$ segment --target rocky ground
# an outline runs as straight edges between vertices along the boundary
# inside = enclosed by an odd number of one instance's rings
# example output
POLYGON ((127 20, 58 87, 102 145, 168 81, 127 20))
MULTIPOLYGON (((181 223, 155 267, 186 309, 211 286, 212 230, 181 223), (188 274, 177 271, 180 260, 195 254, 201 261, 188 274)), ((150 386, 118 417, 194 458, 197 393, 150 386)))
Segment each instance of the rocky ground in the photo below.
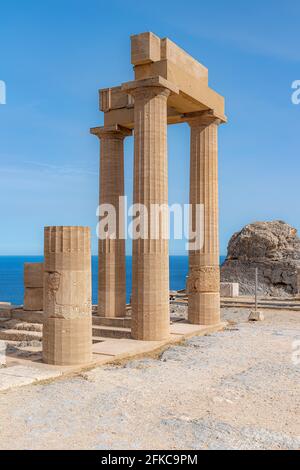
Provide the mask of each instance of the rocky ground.
MULTIPOLYGON (((158 358, 147 358, 123 364, 95 369, 80 376, 42 385, 30 386, 0 394, 0 449, 7 449, 300 449, 300 317, 298 312, 264 312, 266 319, 264 323, 248 324, 248 310, 223 309, 223 318, 231 322, 226 330, 206 337, 193 338, 180 346, 171 347, 158 358)), ((175 314, 185 315, 185 307, 172 307, 175 314)))

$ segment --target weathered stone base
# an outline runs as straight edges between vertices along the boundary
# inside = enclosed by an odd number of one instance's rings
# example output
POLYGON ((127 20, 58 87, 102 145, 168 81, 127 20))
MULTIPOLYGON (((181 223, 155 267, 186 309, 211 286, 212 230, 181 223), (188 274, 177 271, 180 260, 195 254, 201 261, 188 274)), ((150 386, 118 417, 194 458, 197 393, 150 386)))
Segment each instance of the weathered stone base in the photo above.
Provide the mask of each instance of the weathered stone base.
POLYGON ((220 295, 217 293, 190 293, 188 301, 189 305, 189 322, 195 325, 214 325, 220 323, 220 295))
POLYGON ((57 318, 49 318, 44 322, 43 333, 43 359, 45 363, 56 365, 77 365, 90 363, 92 358, 92 323, 91 319, 73 319, 69 320, 57 318))

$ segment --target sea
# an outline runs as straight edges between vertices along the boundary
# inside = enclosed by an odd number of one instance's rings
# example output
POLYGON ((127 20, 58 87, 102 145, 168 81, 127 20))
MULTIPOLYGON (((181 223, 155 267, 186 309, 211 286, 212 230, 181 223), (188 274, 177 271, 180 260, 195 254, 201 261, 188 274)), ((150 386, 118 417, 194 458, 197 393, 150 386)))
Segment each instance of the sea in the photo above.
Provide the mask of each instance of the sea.
MULTIPOLYGON (((24 263, 31 262, 43 262, 43 257, 37 256, 0 256, 0 302, 10 302, 15 305, 22 305, 24 296, 23 275, 24 267, 24 263)), ((188 274, 188 256, 170 256, 170 290, 180 290, 185 288, 187 274, 188 274)), ((92 260, 92 298, 93 304, 97 304, 98 257, 93 255, 92 260)), ((132 283, 131 278, 132 256, 126 256, 126 285, 127 303, 130 299, 132 283)), ((223 255, 220 259, 220 265, 224 262, 225 258, 223 255)))

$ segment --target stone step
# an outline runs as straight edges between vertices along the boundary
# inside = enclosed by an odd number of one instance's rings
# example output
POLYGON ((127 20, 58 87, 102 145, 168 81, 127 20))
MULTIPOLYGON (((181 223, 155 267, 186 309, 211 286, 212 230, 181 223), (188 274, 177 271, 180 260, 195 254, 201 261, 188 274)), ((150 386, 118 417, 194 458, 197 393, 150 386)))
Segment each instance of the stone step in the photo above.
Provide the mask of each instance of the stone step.
POLYGON ((107 338, 107 337, 121 339, 121 338, 125 338, 130 339, 131 337, 131 329, 129 328, 109 327, 105 326, 93 326, 93 337, 96 338, 100 337, 107 338))
POLYGON ((129 317, 120 318, 110 317, 102 317, 93 315, 93 325, 100 326, 104 326, 120 328, 131 328, 131 318, 129 317))
POLYGON ((11 318, 19 320, 23 322, 32 323, 37 323, 42 324, 44 319, 44 313, 41 311, 24 311, 23 308, 16 308, 18 309, 13 309, 11 312, 11 318))
POLYGON ((43 329, 43 325, 42 324, 28 323, 17 323, 19 324, 15 325, 14 329, 25 331, 38 332, 42 333, 43 329))
POLYGON ((38 323, 34 323, 20 322, 17 320, 13 320, 9 319, 5 322, 0 323, 1 328, 26 331, 41 332, 42 334, 43 329, 43 325, 38 323))
MULTIPOLYGON (((22 339, 22 341, 13 339, 9 339, 15 337, 15 335, 10 336, 10 338, 8 339, 2 339, 8 344, 6 345, 16 346, 20 346, 20 343, 24 343, 24 344, 23 348, 26 349, 26 347, 25 343, 31 341, 37 341, 41 342, 41 337, 36 338, 36 337, 33 339, 25 339, 27 340, 22 339)), ((99 343, 105 341, 106 338, 104 337, 100 337, 96 336, 98 337, 93 337, 92 340, 93 344, 99 343)), ((37 346, 33 347, 34 346, 28 346, 26 346, 31 348, 29 349, 38 349, 37 346)))
POLYGON ((32 331, 28 331, 13 329, 0 329, 0 340, 7 341, 27 342, 30 341, 41 341, 42 339, 42 333, 40 332, 32 331))
POLYGON ((0 318, 10 318, 11 316, 11 310, 12 310, 10 306, 2 306, 4 305, 0 306, 0 318))

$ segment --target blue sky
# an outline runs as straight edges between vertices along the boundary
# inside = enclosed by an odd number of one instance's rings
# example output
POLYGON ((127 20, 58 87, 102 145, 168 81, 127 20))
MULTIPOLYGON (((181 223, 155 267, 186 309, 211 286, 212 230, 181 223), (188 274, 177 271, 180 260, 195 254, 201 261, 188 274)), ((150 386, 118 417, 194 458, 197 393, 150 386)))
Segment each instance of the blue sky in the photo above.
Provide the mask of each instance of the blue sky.
MULTIPOLYGON (((291 83, 300 78, 300 6, 298 2, 272 0, 245 2, 228 0, 202 1, 143 1, 56 0, 32 1, 2 0, 0 4, 0 79, 7 83, 7 105, 0 105, 0 255, 42 254, 44 225, 89 225, 95 231, 98 194, 99 144, 96 138, 89 135, 89 128, 103 123, 98 109, 97 90, 132 79, 133 74, 130 62, 130 35, 150 30, 162 37, 168 36, 209 68, 209 84, 226 98, 227 125, 220 128, 220 225, 221 253, 225 254, 229 237, 244 225, 257 220, 282 219, 300 229, 300 154, 300 107, 291 103, 291 83)), ((189 128, 185 125, 169 127, 169 203, 187 203, 189 182, 189 128)), ((133 139, 126 139, 126 192, 131 198, 133 139)), ((184 242, 170 242, 171 254, 183 254, 184 242)), ((96 251, 96 236, 92 248, 96 251)))

